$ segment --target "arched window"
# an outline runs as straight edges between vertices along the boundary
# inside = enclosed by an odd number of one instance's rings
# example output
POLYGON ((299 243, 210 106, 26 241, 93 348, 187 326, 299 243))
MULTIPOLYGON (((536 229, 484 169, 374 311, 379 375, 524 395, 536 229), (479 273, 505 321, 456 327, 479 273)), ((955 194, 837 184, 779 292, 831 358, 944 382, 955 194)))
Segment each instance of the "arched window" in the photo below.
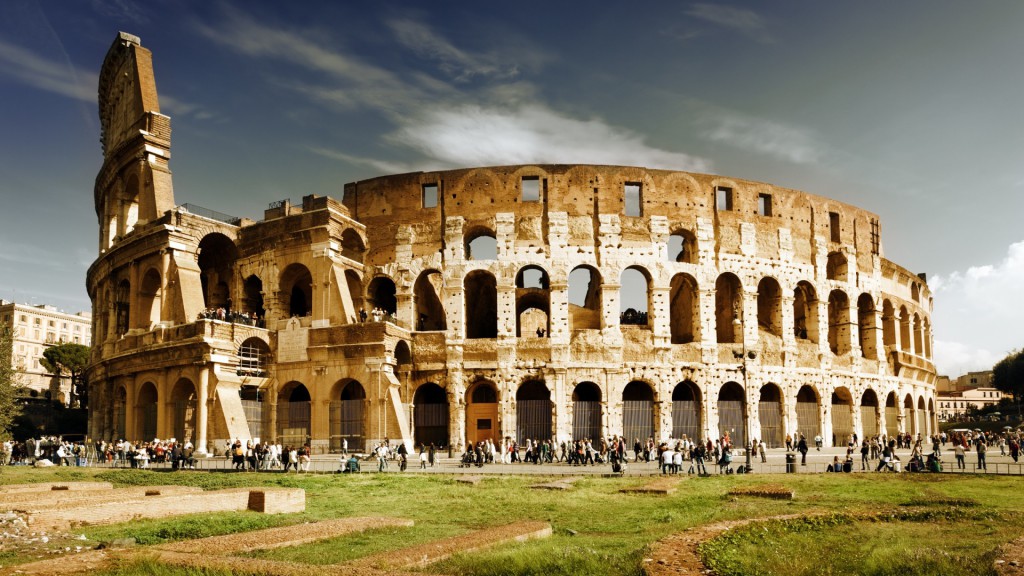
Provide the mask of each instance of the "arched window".
POLYGON ((553 406, 550 392, 543 381, 529 381, 520 386, 516 395, 516 437, 520 443, 535 440, 539 442, 552 439, 552 430, 553 406))
POLYGON ((574 440, 590 439, 595 441, 601 437, 602 423, 601 390, 594 382, 581 382, 575 386, 572 394, 573 406, 573 423, 572 436, 574 440))
POLYGON ((285 446, 302 447, 310 441, 310 418, 311 398, 308 389, 301 383, 292 381, 284 385, 278 395, 278 412, 277 416, 278 432, 278 440, 285 446))
POLYGON ((335 384, 329 408, 331 416, 330 427, 330 451, 335 452, 339 451, 347 445, 349 451, 361 452, 365 450, 365 418, 366 396, 365 390, 360 382, 353 380, 342 380, 335 384))
POLYGON ((493 231, 489 229, 480 227, 473 230, 465 236, 466 241, 465 252, 465 258, 468 260, 493 260, 497 259, 497 248, 496 237, 493 231))
POLYGON ((670 286, 670 313, 671 343, 678 344, 693 342, 699 339, 700 313, 699 295, 696 280, 688 274, 676 274, 672 279, 670 286))
POLYGON ((622 273, 620 284, 620 324, 645 326, 649 326, 649 309, 650 293, 649 288, 650 280, 646 270, 636 266, 627 267, 622 273))
POLYGON ((448 446, 449 440, 449 404, 447 395, 444 389, 434 383, 427 383, 419 386, 414 395, 414 435, 416 444, 422 446, 428 446, 432 444, 436 447, 448 446))
POLYGON ((783 446, 783 410, 782 393, 779 387, 772 382, 761 387, 758 409, 759 422, 761 431, 760 440, 765 442, 768 448, 775 448, 783 446))
POLYGON ((466 277, 464 283, 466 339, 493 338, 497 338, 497 295, 496 280, 494 276, 488 272, 478 270, 469 273, 466 277))
POLYGON ((912 344, 912 320, 906 306, 901 306, 899 319, 900 325, 900 350, 906 352, 910 352, 912 344))
POLYGON ((233 241, 222 233, 210 233, 203 237, 199 244, 198 263, 202 285, 205 307, 210 308, 232 308, 231 297, 234 274, 234 265, 239 253, 233 241))
POLYGON ((863 357, 869 359, 877 359, 877 316, 873 299, 870 294, 862 293, 858 299, 858 321, 860 345, 863 357))
POLYGON ((781 289, 777 281, 770 277, 765 277, 759 282, 757 299, 758 313, 758 329, 781 338, 782 332, 782 322, 781 289))
POLYGON ((832 425, 833 431, 833 440, 832 445, 835 447, 846 446, 848 442, 852 440, 852 434, 854 434, 852 412, 852 396, 848 388, 840 387, 833 392, 831 400, 832 425))
POLYGON ((696 264, 698 260, 697 243, 696 238, 693 233, 688 230, 683 229, 675 232, 669 237, 667 247, 667 261, 672 262, 679 262, 696 264))
POLYGON ((271 351, 269 345, 261 339, 256 337, 252 337, 243 341, 238 350, 239 363, 238 365, 237 374, 241 376, 262 377, 266 377, 268 367, 272 360, 271 351))
POLYGON ((887 299, 883 301, 882 319, 883 327, 883 342, 886 347, 893 347, 897 346, 897 342, 896 317, 894 307, 890 301, 887 299))
POLYGON ((396 295, 397 291, 394 281, 387 277, 383 276, 377 276, 369 283, 368 292, 369 304, 375 309, 383 311, 385 315, 394 316, 397 312, 397 299, 396 295))
POLYGON ((830 348, 834 354, 841 355, 849 353, 851 346, 850 315, 849 299, 845 293, 839 290, 833 290, 829 296, 829 331, 828 336, 830 348))
POLYGON ((250 275, 245 281, 243 286, 244 294, 244 299, 242 305, 243 311, 249 314, 255 314, 258 325, 262 325, 262 322, 265 317, 263 286, 262 280, 257 275, 250 275))
POLYGON ((579 266, 571 271, 568 284, 569 300, 569 313, 570 325, 573 330, 590 329, 601 329, 601 278, 596 269, 588 266, 579 266))
POLYGON ((626 386, 623 392, 623 437, 629 445, 631 439, 638 439, 642 442, 650 438, 658 438, 654 399, 654 393, 650 385, 641 381, 633 381, 626 386))
POLYGON ((720 388, 718 397, 719 433, 720 438, 728 436, 732 445, 741 445, 745 442, 746 414, 746 399, 744 391, 741 385, 735 382, 728 382, 720 388))
POLYGON ((361 263, 365 252, 365 245, 361 237, 358 232, 351 228, 347 228, 342 232, 341 239, 341 256, 354 260, 361 263))
POLYGON ((820 401, 819 395, 814 387, 809 385, 803 385, 799 390, 797 396, 796 409, 797 423, 796 440, 802 433, 809 444, 817 436, 821 434, 820 401))
POLYGON ((700 442, 702 438, 701 431, 701 396, 700 389, 689 379, 676 385, 672 393, 672 437, 678 439, 686 438, 694 442, 700 442))
POLYGON ((120 281, 117 285, 114 298, 115 320, 115 333, 118 337, 123 335, 130 329, 130 309, 131 289, 129 281, 125 279, 120 281))
POLYGON ((417 315, 416 330, 423 331, 442 331, 447 329, 446 316, 440 296, 443 285, 443 276, 438 270, 426 270, 420 274, 414 286, 414 297, 417 315))
POLYGON ((826 269, 826 276, 828 280, 832 280, 845 282, 848 281, 848 261, 845 255, 839 252, 828 253, 826 269))
POLYGON ((197 441, 195 434, 196 428, 196 412, 197 396, 195 384, 186 378, 181 378, 176 383, 171 394, 171 401, 173 405, 173 437, 181 443, 197 441))
POLYGON ((716 334, 718 343, 740 343, 743 336, 739 331, 740 317, 743 313, 742 300, 742 287, 738 277, 731 273, 724 273, 717 278, 716 285, 716 334))
POLYGON ((818 304, 815 288, 808 282, 800 281, 794 291, 794 325, 795 337, 799 340, 807 340, 816 344, 819 340, 818 304))
POLYGON ((878 397, 872 389, 866 389, 862 396, 861 403, 861 419, 862 433, 861 438, 866 440, 871 438, 879 433, 878 426, 879 415, 878 406, 878 397))
POLYGON ((137 327, 145 329, 149 329, 152 325, 161 322, 162 293, 161 290, 161 277, 159 272, 154 268, 150 268, 143 277, 140 286, 139 295, 140 321, 137 327))
POLYGON ((312 274, 303 264, 293 263, 282 272, 280 282, 280 288, 283 300, 286 304, 287 315, 302 317, 312 314, 313 295, 312 274))
POLYGON ((516 295, 517 337, 547 337, 550 333, 549 315, 550 311, 550 299, 549 280, 546 271, 538 266, 530 265, 519 270, 516 277, 516 295))
POLYGON ((136 417, 138 438, 150 441, 155 438, 157 434, 158 410, 158 393, 155 385, 151 382, 146 382, 139 390, 136 403, 136 417))

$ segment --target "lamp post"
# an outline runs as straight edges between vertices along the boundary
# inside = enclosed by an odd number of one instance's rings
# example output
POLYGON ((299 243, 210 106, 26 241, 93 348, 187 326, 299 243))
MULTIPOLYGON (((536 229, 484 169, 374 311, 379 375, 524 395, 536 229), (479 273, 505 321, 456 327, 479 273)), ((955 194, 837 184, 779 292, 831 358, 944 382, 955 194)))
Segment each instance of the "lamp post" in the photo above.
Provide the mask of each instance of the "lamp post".
POLYGON ((742 362, 740 370, 743 375, 744 413, 744 432, 745 454, 745 463, 744 472, 749 474, 752 470, 752 460, 749 425, 749 410, 746 396, 747 390, 747 354, 745 342, 744 323, 739 303, 734 301, 733 306, 734 318, 733 322, 734 328, 734 332, 738 328, 742 346, 741 356, 742 362))

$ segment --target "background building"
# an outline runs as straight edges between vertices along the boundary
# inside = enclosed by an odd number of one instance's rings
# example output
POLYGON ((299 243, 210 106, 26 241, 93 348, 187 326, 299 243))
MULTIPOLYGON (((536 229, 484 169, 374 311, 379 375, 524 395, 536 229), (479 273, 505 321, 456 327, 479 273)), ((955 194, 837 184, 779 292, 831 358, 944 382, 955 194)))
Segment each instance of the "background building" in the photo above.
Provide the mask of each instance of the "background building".
POLYGON ((100 74, 99 100, 105 160, 95 184, 100 254, 88 272, 87 286, 94 305, 94 353, 90 372, 90 435, 102 438, 191 438, 202 451, 220 448, 231 438, 260 438, 311 446, 313 450, 362 449, 384 439, 457 446, 486 439, 655 438, 759 438, 776 448, 788 434, 822 435, 827 443, 904 431, 926 435, 936 430, 930 292, 924 279, 883 257, 879 217, 867 211, 811 194, 733 178, 622 166, 558 165, 504 166, 386 176, 345 185, 343 200, 313 196, 272 203, 259 223, 174 203, 170 169, 170 119, 160 113, 150 54, 133 35, 121 34, 110 49, 100 74))
POLYGON ((70 397, 71 385, 69 376, 58 377, 47 372, 41 363, 44 350, 50 345, 62 343, 75 343, 91 346, 91 312, 81 312, 73 314, 63 312, 52 306, 19 304, 0 300, 0 324, 8 327, 13 335, 12 358, 0 360, 10 362, 19 373, 19 382, 29 390, 30 396, 49 398, 66 404, 70 397))

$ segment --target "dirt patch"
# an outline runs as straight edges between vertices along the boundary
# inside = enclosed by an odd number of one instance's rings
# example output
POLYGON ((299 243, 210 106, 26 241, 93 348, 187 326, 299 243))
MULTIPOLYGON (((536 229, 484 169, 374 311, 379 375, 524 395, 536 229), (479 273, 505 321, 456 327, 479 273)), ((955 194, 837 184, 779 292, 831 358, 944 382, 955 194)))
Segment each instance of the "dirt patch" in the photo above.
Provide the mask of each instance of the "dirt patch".
POLYGON ((475 485, 480 483, 484 477, 480 476, 470 475, 472 476, 459 476, 454 480, 458 483, 462 483, 475 485))
POLYGON ((728 492, 728 496, 737 496, 756 497, 772 499, 791 500, 795 497, 794 491, 781 485, 766 484, 755 486, 734 488, 728 492))
POLYGON ((624 488, 620 489, 622 493, 645 494, 668 495, 674 493, 677 489, 677 487, 680 482, 680 478, 674 477, 667 477, 665 478, 659 478, 653 481, 643 485, 624 488))
POLYGON ((445 559, 457 553, 475 551, 506 542, 520 542, 535 538, 543 538, 551 535, 552 531, 550 524, 542 522, 524 521, 497 527, 484 529, 467 534, 395 551, 391 551, 367 557, 339 566, 339 573, 348 573, 350 567, 358 570, 369 568, 391 573, 395 569, 405 569, 425 566, 445 559))
POLYGON ((553 490, 567 490, 572 488, 575 482, 579 480, 579 478, 564 478, 550 482, 535 484, 530 487, 534 489, 553 490))
POLYGON ((49 483, 25 484, 13 484, 0 486, 0 497, 10 494, 64 491, 113 490, 112 484, 108 482, 51 482, 49 483))
POLYGON ((993 564, 994 571, 999 576, 1024 576, 1024 536, 1002 546, 998 550, 998 554, 993 564))
POLYGON ((397 518, 373 517, 356 517, 293 525, 254 531, 158 545, 154 548, 164 551, 197 554, 220 554, 243 553, 258 549, 268 549, 299 545, 335 537, 350 533, 388 527, 409 527, 414 524, 412 520, 397 518))

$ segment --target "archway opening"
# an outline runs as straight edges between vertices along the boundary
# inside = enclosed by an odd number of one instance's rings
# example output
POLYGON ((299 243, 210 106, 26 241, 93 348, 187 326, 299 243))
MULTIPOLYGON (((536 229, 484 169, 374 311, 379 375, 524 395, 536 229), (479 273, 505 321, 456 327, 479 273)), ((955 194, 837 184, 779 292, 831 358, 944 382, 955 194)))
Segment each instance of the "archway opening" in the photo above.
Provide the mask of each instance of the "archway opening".
POLYGON ((136 405, 138 437, 144 441, 150 441, 156 438, 157 433, 158 409, 158 393, 155 385, 151 382, 147 382, 139 389, 136 405))
POLYGON ((758 326, 759 330, 778 337, 782 336, 782 307, 781 303, 782 297, 781 289, 778 282, 774 278, 766 277, 759 282, 757 299, 758 315, 758 326))
POLYGON ((269 374, 267 371, 272 359, 271 351, 268 343, 257 337, 250 337, 242 342, 238 350, 239 365, 236 372, 238 376, 265 377, 269 374))
POLYGON ((466 276, 464 284, 466 317, 465 318, 467 339, 497 338, 497 295, 496 280, 493 275, 485 271, 478 270, 470 273, 466 276))
POLYGON ((800 281, 794 291, 794 325, 795 337, 799 340, 807 340, 816 344, 819 340, 818 303, 815 289, 811 284, 805 281, 800 281))
POLYGON ((262 279, 255 275, 251 275, 244 281, 243 288, 244 295, 243 306, 243 311, 251 315, 254 315, 256 320, 255 325, 262 326, 265 315, 263 287, 262 279))
POLYGON ((735 382, 729 382, 721 387, 718 397, 719 437, 724 438, 728 436, 731 445, 743 444, 746 432, 746 397, 742 386, 735 382))
POLYGON ((351 228, 347 228, 342 232, 341 239, 341 255, 352 260, 362 263, 363 258, 366 248, 361 236, 357 231, 351 228))
POLYGON ((532 265, 522 268, 516 275, 516 337, 544 337, 549 335, 550 331, 549 319, 550 309, 550 298, 549 279, 546 271, 537 266, 532 265))
POLYGON ((831 399, 832 427, 833 434, 832 443, 833 447, 845 446, 852 442, 852 436, 854 432, 852 412, 852 396, 849 390, 844 387, 839 387, 833 393, 831 399))
POLYGON ((293 263, 282 272, 280 282, 281 293, 283 301, 287 303, 285 308, 289 316, 296 317, 302 317, 312 314, 313 295, 312 274, 303 264, 293 263))
POLYGON ((860 408, 861 412, 862 439, 867 440, 879 434, 878 424, 879 414, 878 398, 875 392, 868 388, 862 395, 860 408))
POLYGON ((828 280, 844 282, 848 282, 848 262, 846 256, 839 252, 833 252, 828 254, 826 268, 826 276, 828 280))
POLYGON ((278 429, 278 440, 285 446, 302 447, 310 441, 310 425, 311 397, 308 390, 304 384, 295 381, 285 384, 278 395, 278 415, 277 419, 278 429))
POLYGON ((493 260, 497 259, 497 244, 494 232, 486 228, 477 228, 466 235, 466 239, 465 252, 467 260, 493 260))
POLYGON ((210 233, 203 237, 199 244, 197 263, 200 271, 204 300, 206 308, 224 308, 229 310, 233 307, 230 301, 235 262, 238 256, 238 251, 233 241, 222 233, 210 233))
POLYGON ((667 261, 685 263, 696 264, 698 260, 697 242, 695 236, 691 231, 684 229, 677 230, 669 237, 667 245, 667 261))
POLYGON ((568 282, 569 302, 569 315, 570 325, 573 330, 592 329, 601 329, 601 279, 597 270, 588 266, 579 266, 571 271, 568 282))
POLYGON ((449 442, 449 404, 447 394, 444 389, 434 383, 426 383, 419 386, 414 395, 414 438, 417 445, 441 447, 447 446, 449 442))
POLYGON ((800 435, 804 435, 809 444, 813 439, 821 434, 820 401, 819 395, 814 387, 808 385, 804 385, 799 389, 796 400, 797 432, 794 439, 798 440, 800 435))
POLYGON ((414 297, 417 315, 416 329, 420 331, 442 331, 447 329, 446 317, 444 308, 440 298, 441 291, 443 287, 443 276, 438 270, 427 270, 420 274, 414 286, 414 297))
POLYGON ((877 316, 873 299, 869 294, 863 292, 858 299, 858 316, 859 338, 862 356, 865 358, 874 360, 878 358, 876 340, 877 342, 877 316))
POLYGON ((534 380, 522 384, 517 391, 516 398, 516 437, 521 444, 531 440, 541 442, 552 439, 553 405, 550 398, 550 392, 545 383, 541 381, 534 380))
POLYGON ((594 382, 581 382, 575 386, 572 396, 573 404, 573 427, 572 438, 576 440, 589 439, 596 442, 601 437, 602 421, 601 390, 594 382))
POLYGON ((696 384, 688 379, 674 386, 672 394, 672 437, 679 439, 686 438, 694 442, 701 442, 701 396, 700 391, 696 384))
POLYGON ((743 314, 742 303, 742 287, 738 277, 731 273, 726 273, 719 276, 716 282, 716 334, 718 343, 740 343, 743 336, 739 330, 739 315, 743 314))
POLYGON ((783 411, 782 392, 777 385, 770 383, 761 387, 758 408, 758 415, 761 431, 760 440, 766 443, 767 448, 775 448, 783 446, 783 411))
POLYGON ((186 378, 181 378, 176 383, 171 394, 171 401, 174 409, 172 432, 175 439, 180 443, 197 441, 195 434, 196 430, 196 415, 197 395, 195 385, 186 378))
POLYGON ((500 440, 500 429, 498 415, 498 395, 494 384, 488 381, 479 381, 471 386, 466 395, 467 399, 466 414, 466 426, 467 440, 470 445, 487 440, 496 442, 500 440))
POLYGON ((840 290, 834 290, 830 293, 828 306, 829 316, 829 329, 828 338, 831 351, 836 355, 841 355, 849 353, 851 349, 850 311, 849 300, 846 294, 840 290))
POLYGON ((889 439, 895 437, 899 431, 899 411, 897 398, 895 392, 891 392, 887 395, 885 408, 886 428, 886 433, 889 439))
POLYGON ((385 317, 394 317, 397 312, 397 290, 394 281, 387 277, 383 276, 378 276, 371 281, 368 288, 368 294, 369 304, 376 310, 382 311, 385 317))
POLYGON ((140 284, 139 297, 140 319, 139 328, 148 329, 153 325, 161 321, 162 294, 161 287, 161 277, 159 272, 154 268, 150 268, 144 276, 140 284))
POLYGON ((330 450, 337 453, 346 447, 348 451, 357 452, 364 452, 366 448, 366 433, 365 411, 367 402, 365 389, 361 383, 355 380, 342 380, 335 384, 330 406, 331 417, 330 450))
POLYGON ((632 266, 627 268, 622 272, 620 280, 620 324, 625 325, 649 326, 650 280, 646 271, 639 267, 632 266))
POLYGON ((126 389, 122 386, 118 386, 115 391, 114 395, 113 410, 113 416, 112 420, 113 424, 113 441, 127 439, 126 420, 127 396, 126 389))
POLYGON ((648 383, 640 381, 632 381, 624 388, 622 396, 623 400, 623 436, 628 444, 629 438, 638 439, 642 442, 648 439, 657 437, 657 428, 654 399, 654 392, 648 383))
POLYGON ((671 343, 676 344, 690 343, 698 340, 699 324, 699 298, 696 280, 688 274, 677 274, 671 279, 670 290, 670 315, 671 343))

